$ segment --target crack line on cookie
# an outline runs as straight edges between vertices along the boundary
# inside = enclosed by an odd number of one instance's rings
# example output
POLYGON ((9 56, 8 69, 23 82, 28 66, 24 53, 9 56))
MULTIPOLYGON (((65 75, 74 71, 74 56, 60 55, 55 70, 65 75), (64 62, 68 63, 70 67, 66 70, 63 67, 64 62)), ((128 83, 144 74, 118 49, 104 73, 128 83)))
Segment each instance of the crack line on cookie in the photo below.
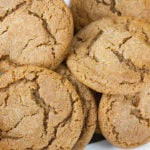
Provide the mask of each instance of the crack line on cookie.
POLYGON ((150 124, 150 119, 148 118, 144 118, 142 115, 140 110, 135 108, 133 110, 132 108, 130 114, 136 117, 141 125, 142 122, 146 122, 146 123, 149 128, 150 124))
POLYGON ((7 92, 7 96, 4 100, 5 104, 5 107, 7 107, 8 100, 9 98, 9 94, 7 92))
POLYGON ((47 20, 45 18, 44 20, 43 13, 41 17, 36 13, 29 10, 28 9, 28 14, 33 16, 37 18, 42 21, 42 23, 43 27, 48 34, 53 40, 54 38, 54 43, 57 44, 57 41, 55 37, 51 32, 48 26, 47 20))
POLYGON ((110 9, 113 13, 117 13, 118 16, 121 16, 122 14, 116 7, 116 0, 111 0, 111 5, 110 9))
POLYGON ((34 81, 38 78, 39 73, 43 72, 44 70, 44 68, 39 68, 38 72, 37 70, 36 72, 32 71, 28 72, 28 74, 29 74, 34 72, 34 73, 36 77, 31 80, 28 80, 26 76, 25 75, 27 75, 26 72, 27 74, 28 68, 28 66, 26 66, 26 68, 23 72, 24 75, 20 77, 17 81, 16 76, 17 72, 14 72, 14 70, 11 70, 11 72, 12 78, 11 76, 12 80, 12 81, 6 85, 2 87, 0 87, 0 90, 4 89, 3 90, 10 87, 10 86, 20 82, 23 81, 29 82, 34 81))
POLYGON ((38 111, 29 115, 24 115, 14 126, 9 129, 6 133, 7 134, 17 128, 20 124, 25 118, 34 116, 38 114, 38 111))
MULTIPOLYGON (((112 130, 111 130, 115 137, 116 141, 120 144, 122 143, 119 139, 119 132, 116 131, 116 127, 114 126, 112 125, 114 124, 110 124, 110 125, 112 128, 112 130)), ((108 123, 110 119, 109 117, 109 113, 108 115, 109 112, 110 114, 113 109, 113 105, 114 105, 116 101, 114 99, 113 102, 112 100, 108 109, 107 107, 106 114, 108 123)), ((109 101, 111 100, 111 95, 107 95, 108 102, 109 101)))
POLYGON ((110 6, 110 3, 105 2, 105 0, 96 0, 97 3, 101 3, 107 6, 110 6))
MULTIPOLYGON (((43 124, 45 135, 47 135, 48 123, 49 116, 49 112, 52 111, 55 113, 53 114, 58 114, 58 112, 54 109, 56 108, 51 107, 51 106, 46 104, 43 98, 41 97, 39 92, 40 88, 37 82, 37 89, 33 90, 33 93, 34 99, 36 102, 36 104, 44 110, 44 112, 43 124)), ((52 137, 51 141, 53 139, 52 137)))
POLYGON ((5 30, 1 33, 0 34, 1 35, 5 34, 8 30, 9 28, 9 26, 7 26, 5 30))
MULTIPOLYGON (((120 63, 124 63, 125 65, 129 67, 129 69, 133 70, 135 72, 140 73, 140 75, 141 79, 140 79, 142 83, 144 80, 144 74, 145 74, 149 72, 150 71, 144 68, 145 67, 142 68, 138 67, 133 63, 131 59, 128 59, 124 58, 123 54, 122 54, 117 51, 110 48, 111 52, 117 57, 120 63)), ((123 84, 122 82, 121 84, 123 84)))
POLYGON ((50 111, 48 106, 47 106, 45 102, 41 97, 39 93, 39 88, 40 88, 38 84, 37 83, 38 88, 34 90, 33 89, 33 94, 34 100, 39 107, 43 109, 44 113, 43 124, 45 135, 47 135, 48 122, 49 114, 50 111))
POLYGON ((100 29, 96 35, 91 41, 87 48, 88 50, 88 56, 89 54, 91 49, 94 44, 95 43, 96 43, 99 38, 100 38, 103 33, 103 30, 100 29))
POLYGON ((119 44, 119 48, 120 48, 125 44, 131 39, 132 39, 132 36, 130 36, 125 38, 124 38, 122 42, 122 43, 119 44))
POLYGON ((64 127, 67 122, 70 122, 71 119, 73 114, 74 108, 74 104, 77 102, 73 100, 72 95, 68 90, 69 94, 68 92, 70 98, 71 104, 71 109, 72 107, 71 111, 67 117, 68 118, 66 118, 57 125, 54 130, 53 139, 52 137, 46 146, 41 149, 43 150, 48 149, 51 144, 52 146, 52 144, 55 140, 57 138, 57 134, 58 130, 60 127, 64 127))
MULTIPOLYGON (((88 75, 84 74, 84 80, 88 80, 87 79, 91 81, 92 82, 93 82, 97 83, 101 85, 105 85, 103 82, 103 84, 97 80, 93 80, 93 78, 87 78, 87 76, 88 75)), ((131 85, 136 83, 138 82, 128 82, 124 81, 118 84, 130 84, 131 85)), ((89 67, 85 62, 84 65, 85 66, 89 69, 91 69, 89 67)), ((98 75, 101 76, 103 75, 97 72, 98 75)), ((98 90, 97 92, 99 92, 98 90)), ((94 58, 94 60, 95 60, 95 59, 94 58)), ((143 79, 144 79, 144 78, 143 77, 143 79)))
POLYGON ((50 46, 50 41, 46 42, 44 42, 39 44, 36 46, 37 48, 43 46, 50 46))
POLYGON ((79 87, 76 83, 75 86, 76 90, 79 95, 80 99, 81 97, 81 102, 83 106, 83 108, 84 112, 83 110, 84 115, 83 128, 80 135, 79 139, 80 141, 80 139, 84 133, 86 129, 87 125, 89 121, 88 118, 89 120, 90 111, 88 110, 92 107, 88 108, 87 109, 87 104, 85 103, 87 103, 83 95, 81 95, 80 91, 79 93, 80 89, 79 91, 79 87))
POLYGON ((22 52, 27 48, 31 41, 35 40, 37 38, 31 38, 33 39, 29 39, 25 45, 22 50, 22 52))
POLYGON ((117 16, 121 16, 122 15, 121 11, 119 11, 116 7, 116 1, 115 0, 111 0, 110 3, 105 2, 105 0, 101 0, 100 2, 100 0, 96 0, 97 3, 100 3, 106 6, 109 6, 110 7, 110 11, 115 14, 116 12, 117 16))
MULTIPOLYGON (((50 48, 51 44, 49 40, 48 42, 41 43, 36 46, 36 48, 38 48, 43 46, 47 47, 45 46, 49 46, 50 48)), ((56 58, 55 50, 54 47, 51 47, 51 51, 53 51, 51 53, 54 59, 56 58)))
MULTIPOLYGON (((54 130, 53 136, 49 141, 47 145, 42 148, 42 150, 48 149, 51 144, 52 146, 52 144, 55 140, 57 137, 57 133, 59 128, 65 126, 65 125, 68 121, 69 123, 71 119, 73 114, 74 108, 74 104, 76 103, 76 99, 74 102, 72 95, 69 91, 69 89, 66 91, 68 92, 71 104, 71 110, 68 116, 55 127, 54 130)), ((65 86, 66 79, 63 77, 61 79, 61 83, 65 86)))
POLYGON ((87 39, 83 39, 85 38, 78 36, 80 35, 76 35, 75 37, 77 41, 84 43, 86 40, 87 39))
POLYGON ((0 22, 3 22, 5 19, 6 18, 13 13, 22 7, 26 4, 26 1, 23 1, 23 2, 17 5, 16 6, 15 8, 11 10, 12 11, 7 10, 4 16, 0 17, 0 22))
POLYGON ((7 139, 18 140, 23 138, 24 137, 20 137, 8 136, 0 136, 0 141, 3 139, 7 139))
POLYGON ((145 39, 145 41, 149 44, 150 44, 150 40, 148 35, 144 30, 142 27, 142 34, 144 35, 145 39))

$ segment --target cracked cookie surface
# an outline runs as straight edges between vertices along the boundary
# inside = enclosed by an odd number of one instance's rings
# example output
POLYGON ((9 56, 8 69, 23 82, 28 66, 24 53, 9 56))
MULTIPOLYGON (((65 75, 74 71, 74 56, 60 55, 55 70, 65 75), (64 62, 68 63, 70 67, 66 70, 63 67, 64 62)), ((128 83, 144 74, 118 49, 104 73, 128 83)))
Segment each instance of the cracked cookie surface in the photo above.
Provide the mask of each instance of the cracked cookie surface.
POLYGON ((83 109, 84 119, 82 131, 79 138, 77 142, 72 149, 73 150, 83 150, 85 147, 90 141, 94 133, 96 127, 97 117, 97 110, 95 100, 91 92, 91 91, 76 79, 67 68, 65 65, 61 65, 57 70, 57 72, 61 74, 69 80, 74 86, 81 100, 82 105, 83 109))
POLYGON ((73 25, 72 16, 70 11, 62 0, 5 0, 1 0, 0 3, 0 61, 2 61, 2 65, 0 65, 0 71, 4 71, 8 69, 9 66, 12 67, 14 66, 30 64, 49 68, 54 69, 62 62, 68 53, 73 34, 73 25))
POLYGON ((137 93, 134 95, 124 95, 126 96, 120 95, 103 95, 100 103, 98 113, 99 117, 99 123, 102 133, 109 142, 116 146, 124 148, 130 148, 137 147, 146 143, 150 141, 150 108, 149 110, 150 104, 150 86, 148 86, 139 93, 137 93))
POLYGON ((78 96, 74 88, 69 81, 58 74, 52 71, 41 68, 29 66, 25 66, 14 69, 0 76, 0 98, 1 96, 0 105, 0 150, 22 150, 26 149, 35 150, 55 150, 71 150, 74 145, 78 139, 80 135, 83 123, 83 114, 82 110, 81 101, 78 96))
POLYGON ((141 90, 146 84, 150 79, 150 60, 148 56, 150 55, 150 27, 148 23, 145 23, 135 19, 126 17, 114 17, 110 18, 104 18, 94 22, 83 29, 76 35, 73 41, 72 46, 72 52, 68 58, 67 63, 68 67, 78 80, 94 90, 101 93, 116 94, 124 94, 135 93, 141 90))
POLYGON ((124 16, 136 17, 140 19, 144 19, 146 21, 150 22, 150 1, 148 0, 72 0, 71 8, 73 13, 75 25, 76 29, 78 30, 92 22, 103 17, 124 16))

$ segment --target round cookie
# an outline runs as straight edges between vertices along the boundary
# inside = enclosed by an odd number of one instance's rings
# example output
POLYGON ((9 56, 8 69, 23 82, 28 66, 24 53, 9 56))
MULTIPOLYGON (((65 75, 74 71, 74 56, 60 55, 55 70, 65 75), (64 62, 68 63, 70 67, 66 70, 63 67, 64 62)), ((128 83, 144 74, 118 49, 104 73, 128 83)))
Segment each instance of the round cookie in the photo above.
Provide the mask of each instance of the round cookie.
POLYGON ((68 58, 67 63, 68 67, 78 80, 94 90, 101 93, 116 94, 124 94, 135 93, 139 91, 144 87, 146 83, 150 81, 150 57, 146 57, 150 55, 150 24, 131 18, 125 17, 113 17, 111 18, 104 18, 94 22, 87 26, 78 33, 74 38, 72 45, 72 52, 68 58))
POLYGON ((72 149, 73 150, 83 150, 87 144, 88 144, 92 137, 94 133, 96 127, 97 117, 97 110, 95 100, 92 94, 87 87, 86 87, 81 83, 75 79, 75 78, 70 72, 65 65, 61 65, 58 69, 57 72, 61 74, 71 82, 74 86, 77 92, 80 97, 83 109, 84 119, 83 128, 80 136, 77 142, 72 149))
POLYGON ((150 108, 150 93, 149 95, 150 90, 150 86, 146 88, 141 92, 134 95, 125 95, 127 96, 119 95, 103 95, 103 96, 100 103, 99 110, 98 115, 99 113, 99 122, 101 130, 102 133, 109 142, 116 146, 123 148, 130 148, 137 147, 146 143, 150 141, 150 108))
POLYGON ((136 18, 143 19, 150 22, 150 1, 148 0, 138 0, 140 1, 134 0, 72 0, 71 7, 71 9, 73 13, 75 25, 76 29, 78 30, 92 22, 103 17, 123 16, 138 17, 136 18))
POLYGON ((17 68, 3 74, 0 78, 0 138, 0 150, 11 150, 30 149, 35 150, 39 149, 54 150, 71 150, 80 135, 83 123, 83 114, 82 110, 81 101, 78 96, 73 86, 69 81, 58 74, 52 71, 41 68, 28 66, 17 68))
MULTIPOLYGON (((0 61, 7 62, 16 66, 30 64, 48 68, 55 69, 64 59, 69 52, 69 48, 73 35, 73 21, 71 13, 69 9, 66 5, 63 0, 5 0, 1 0, 0 3, 0 61)), ((3 66, 1 71, 7 70, 7 66, 3 66)))

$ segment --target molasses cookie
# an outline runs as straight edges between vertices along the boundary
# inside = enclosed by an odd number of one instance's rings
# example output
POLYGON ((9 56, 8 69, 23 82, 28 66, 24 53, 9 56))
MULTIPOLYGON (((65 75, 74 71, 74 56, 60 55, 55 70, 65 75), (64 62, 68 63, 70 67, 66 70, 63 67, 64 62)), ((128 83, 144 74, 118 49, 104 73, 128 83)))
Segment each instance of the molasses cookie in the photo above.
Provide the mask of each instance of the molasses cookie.
POLYGON ((141 92, 134 95, 125 95, 127 96, 119 95, 103 95, 103 96, 100 103, 99 110, 99 123, 101 130, 102 133, 109 142, 116 146, 123 148, 130 148, 137 147, 150 141, 150 90, 150 86, 146 88, 141 92))
MULTIPOLYGON (((70 11, 62 0, 5 0, 1 0, 0 3, 0 61, 3 61, 3 64, 6 62, 11 62, 8 64, 15 66, 30 64, 45 67, 52 69, 56 68, 65 58, 69 50, 69 46, 71 42, 73 34, 73 23, 72 16, 70 11)), ((0 65, 0 69, 3 71, 7 70, 7 66, 5 69, 5 65, 0 65)))
POLYGON ((116 94, 126 94, 139 92, 145 85, 146 83, 150 81, 150 58, 147 56, 150 56, 150 24, 132 18, 124 17, 113 17, 111 18, 104 18, 94 22, 87 26, 78 33, 75 37, 72 44, 72 52, 68 58, 67 63, 68 67, 78 80, 94 90, 101 93, 116 94))
POLYGON ((58 150, 62 149, 67 150, 71 150, 74 145, 78 139, 80 135, 83 123, 83 116, 81 102, 73 86, 69 81, 58 74, 52 71, 36 67, 27 66, 14 69, 0 76, 0 136, 0 150, 18 150, 29 149, 36 150, 40 149, 53 150, 58 150))
POLYGON ((92 22, 103 17, 123 16, 138 17, 136 18, 147 20, 145 21, 150 21, 150 1, 148 0, 138 0, 140 1, 134 0, 72 0, 71 7, 73 13, 75 24, 76 29, 78 29, 78 30, 92 22))
POLYGON ((77 142, 74 146, 72 150, 83 150, 86 145, 88 144, 92 137, 94 133, 96 127, 97 117, 97 112, 96 103, 94 98, 92 94, 87 87, 86 87, 81 83, 75 79, 75 78, 70 72, 64 65, 62 65, 58 68, 57 72, 61 74, 71 82, 74 86, 77 92, 80 97, 83 109, 84 119, 84 121, 82 131, 79 138, 77 142))

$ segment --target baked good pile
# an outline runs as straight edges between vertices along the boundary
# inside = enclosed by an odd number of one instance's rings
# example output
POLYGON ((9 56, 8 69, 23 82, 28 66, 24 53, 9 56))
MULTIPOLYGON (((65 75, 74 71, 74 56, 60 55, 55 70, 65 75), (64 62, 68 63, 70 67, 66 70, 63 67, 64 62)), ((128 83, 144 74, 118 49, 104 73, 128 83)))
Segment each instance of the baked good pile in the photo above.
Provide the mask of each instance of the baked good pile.
POLYGON ((71 0, 71 10, 63 0, 0 0, 0 100, 0 150, 83 150, 90 141, 95 132, 104 136, 112 145, 122 148, 130 148, 137 147, 146 143, 150 142, 150 39, 150 1, 148 0, 81 0, 71 0), (102 97, 97 100, 95 95, 102 92, 102 97))

